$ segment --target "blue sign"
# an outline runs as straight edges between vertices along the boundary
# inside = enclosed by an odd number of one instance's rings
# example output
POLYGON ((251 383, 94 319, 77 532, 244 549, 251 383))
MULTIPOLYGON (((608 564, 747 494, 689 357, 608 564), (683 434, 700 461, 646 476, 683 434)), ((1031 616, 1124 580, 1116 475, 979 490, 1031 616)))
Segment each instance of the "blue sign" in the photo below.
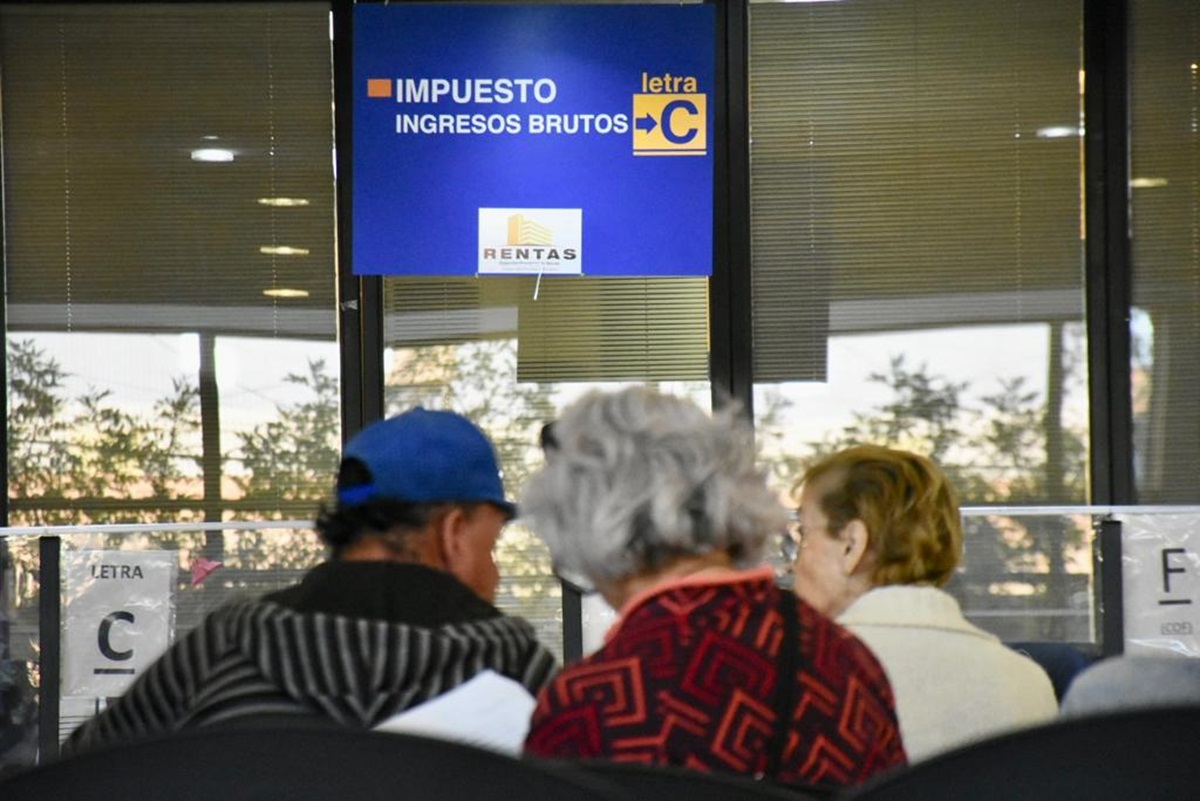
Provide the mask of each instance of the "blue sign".
POLYGON ((714 65, 715 33, 713 5, 587 5, 359 4, 354 7, 353 203, 353 272, 372 275, 579 274, 591 276, 701 276, 711 274, 712 256, 714 65))

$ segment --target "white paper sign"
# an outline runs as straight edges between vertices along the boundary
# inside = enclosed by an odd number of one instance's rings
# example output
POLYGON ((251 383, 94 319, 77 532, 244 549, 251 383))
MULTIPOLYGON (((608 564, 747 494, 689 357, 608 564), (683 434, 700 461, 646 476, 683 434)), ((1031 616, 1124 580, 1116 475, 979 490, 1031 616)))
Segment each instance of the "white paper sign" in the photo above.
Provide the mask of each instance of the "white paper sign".
POLYGON ((1122 528, 1122 570, 1125 653, 1146 655, 1170 653, 1200 658, 1200 522, 1195 515, 1177 514, 1118 515, 1122 528))
POLYGON ((177 555, 172 552, 94 551, 74 551, 63 555, 66 600, 63 618, 62 696, 118 697, 169 645, 172 629, 173 608, 172 597, 177 567, 177 555))

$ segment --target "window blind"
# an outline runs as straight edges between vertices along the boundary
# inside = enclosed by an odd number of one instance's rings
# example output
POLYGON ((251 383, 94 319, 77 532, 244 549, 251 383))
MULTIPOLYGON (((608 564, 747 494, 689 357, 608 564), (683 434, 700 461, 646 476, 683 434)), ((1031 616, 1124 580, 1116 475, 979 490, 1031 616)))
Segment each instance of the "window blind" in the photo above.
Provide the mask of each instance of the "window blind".
POLYGON ((886 2, 755 3, 750 8, 751 174, 754 342, 754 374, 758 381, 823 380, 828 335, 976 322, 1082 319, 1080 22, 1079 3, 1014 0, 983 4, 958 0, 890 0, 886 2))

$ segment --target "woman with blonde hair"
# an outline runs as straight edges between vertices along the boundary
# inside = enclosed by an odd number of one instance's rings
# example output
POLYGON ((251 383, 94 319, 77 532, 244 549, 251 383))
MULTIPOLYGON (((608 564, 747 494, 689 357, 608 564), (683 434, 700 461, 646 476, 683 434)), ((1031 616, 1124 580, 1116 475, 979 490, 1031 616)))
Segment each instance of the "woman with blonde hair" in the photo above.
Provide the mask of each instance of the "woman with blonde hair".
POLYGON ((911 452, 866 444, 835 453, 812 465, 797 484, 798 522, 793 532, 797 551, 793 572, 797 594, 856 634, 879 657, 894 689, 903 740, 911 761, 1007 730, 1052 720, 1058 710, 1050 679, 1038 665, 967 621, 955 599, 941 589, 960 562, 964 543, 956 493, 943 472, 930 459, 911 452))

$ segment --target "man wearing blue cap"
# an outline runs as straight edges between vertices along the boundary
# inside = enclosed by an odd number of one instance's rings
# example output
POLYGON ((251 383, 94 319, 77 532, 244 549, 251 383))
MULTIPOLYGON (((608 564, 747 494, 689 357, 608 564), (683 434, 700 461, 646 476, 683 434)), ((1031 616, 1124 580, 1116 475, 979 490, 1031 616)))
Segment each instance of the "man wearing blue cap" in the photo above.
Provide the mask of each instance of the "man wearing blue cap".
POLYGON ((504 493, 494 449, 484 433, 460 414, 418 408, 368 426, 346 445, 338 475, 336 506, 319 514, 316 526, 332 557, 309 572, 298 585, 253 601, 236 602, 215 612, 165 654, 122 697, 73 733, 63 749, 69 753, 199 726, 262 722, 408 731, 450 737, 515 751, 524 737, 535 693, 556 669, 554 659, 524 620, 502 615, 493 605, 499 578, 492 552, 502 528, 517 512, 504 493))

